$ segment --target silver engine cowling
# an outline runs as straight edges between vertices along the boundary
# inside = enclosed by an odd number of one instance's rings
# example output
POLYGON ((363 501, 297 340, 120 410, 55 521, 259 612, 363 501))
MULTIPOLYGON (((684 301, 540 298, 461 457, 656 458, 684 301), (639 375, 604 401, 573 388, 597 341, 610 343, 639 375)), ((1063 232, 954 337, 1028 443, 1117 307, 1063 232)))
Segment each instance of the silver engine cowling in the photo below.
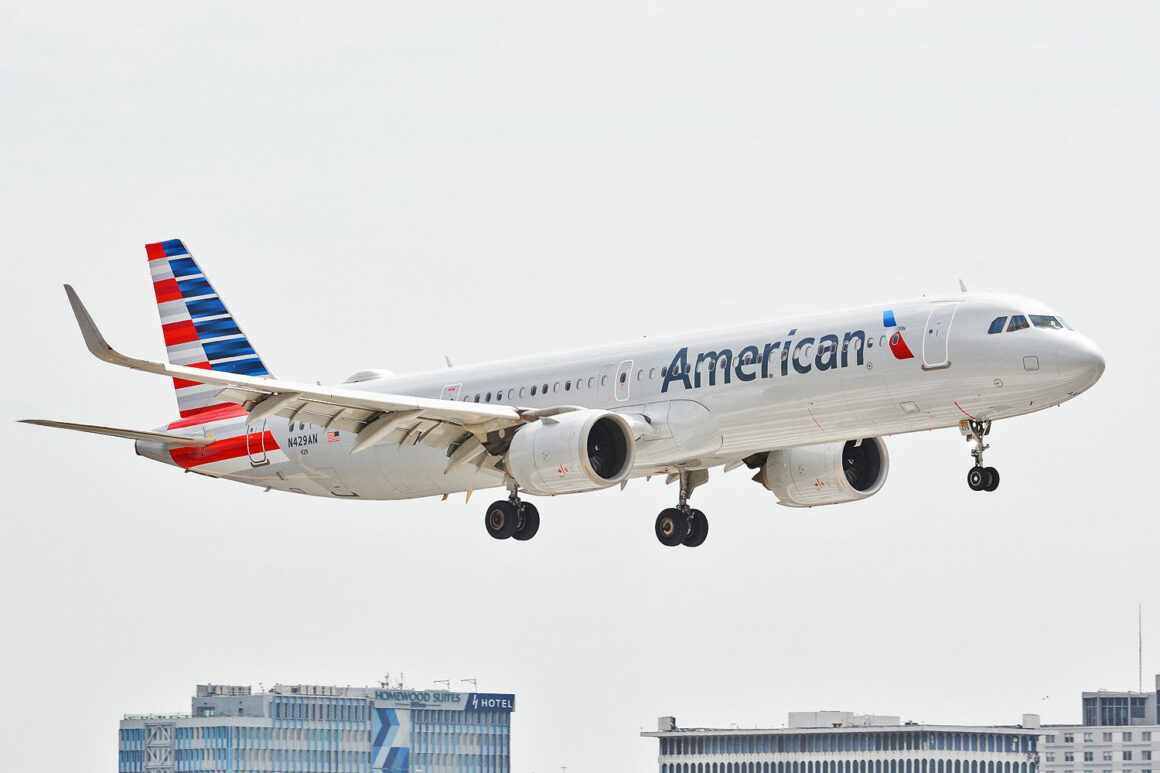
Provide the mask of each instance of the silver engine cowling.
POLYGON ((590 491, 614 485, 625 479, 631 471, 635 454, 635 436, 629 421, 619 414, 600 410, 580 410, 557 415, 523 426, 512 439, 506 458, 506 469, 522 489, 532 494, 551 495, 590 491))
POLYGON ((889 469, 889 458, 886 446, 879 437, 859 440, 813 445, 775 451, 769 453, 754 479, 776 495, 781 504, 793 507, 809 507, 849 502, 864 499, 878 492, 885 483, 889 469))

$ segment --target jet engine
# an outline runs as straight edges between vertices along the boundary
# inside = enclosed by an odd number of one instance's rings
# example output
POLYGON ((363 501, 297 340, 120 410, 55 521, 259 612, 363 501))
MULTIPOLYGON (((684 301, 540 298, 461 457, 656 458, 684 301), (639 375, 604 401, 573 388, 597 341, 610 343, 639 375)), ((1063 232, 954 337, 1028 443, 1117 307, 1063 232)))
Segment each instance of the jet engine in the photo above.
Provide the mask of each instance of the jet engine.
POLYGON ((628 420, 619 414, 600 410, 588 409, 563 413, 525 425, 512 438, 506 458, 506 469, 522 489, 532 494, 553 495, 595 490, 616 484, 625 479, 631 470, 635 454, 635 434, 628 420))
POLYGON ((878 438, 864 439, 799 447, 769 452, 754 479, 776 495, 781 504, 793 507, 809 507, 855 501, 866 498, 878 492, 884 484, 889 470, 889 456, 884 442, 878 438))

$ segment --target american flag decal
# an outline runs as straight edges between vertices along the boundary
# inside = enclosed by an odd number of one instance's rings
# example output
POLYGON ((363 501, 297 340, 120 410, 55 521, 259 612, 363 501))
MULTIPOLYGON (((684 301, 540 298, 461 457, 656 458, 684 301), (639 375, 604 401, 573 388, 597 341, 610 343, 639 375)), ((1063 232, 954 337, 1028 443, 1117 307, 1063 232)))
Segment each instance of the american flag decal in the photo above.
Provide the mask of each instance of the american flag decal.
POLYGON ((340 431, 328 431, 327 436, 327 443, 333 443, 340 442, 340 431))

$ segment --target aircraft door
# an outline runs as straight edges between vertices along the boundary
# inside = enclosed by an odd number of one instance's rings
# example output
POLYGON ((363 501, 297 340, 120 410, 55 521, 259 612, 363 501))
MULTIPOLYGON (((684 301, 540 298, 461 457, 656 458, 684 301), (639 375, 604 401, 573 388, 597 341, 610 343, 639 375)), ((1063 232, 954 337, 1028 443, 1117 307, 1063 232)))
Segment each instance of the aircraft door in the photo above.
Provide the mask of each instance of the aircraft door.
POLYGON ((260 426, 247 423, 246 428, 246 448, 252 468, 269 464, 268 456, 265 445, 265 439, 267 428, 267 420, 263 420, 260 426))
POLYGON ((954 318, 960 302, 935 303, 926 322, 923 332, 923 341, 922 354, 924 370, 930 370, 946 368, 950 366, 949 349, 949 338, 954 318))
POLYGON ((614 381, 614 396, 616 401, 621 402, 630 400, 632 378, 633 360, 624 360, 618 365, 614 381))
POLYGON ((458 384, 448 384, 443 387, 440 395, 440 399, 447 400, 457 400, 461 398, 462 384, 460 383, 458 384))

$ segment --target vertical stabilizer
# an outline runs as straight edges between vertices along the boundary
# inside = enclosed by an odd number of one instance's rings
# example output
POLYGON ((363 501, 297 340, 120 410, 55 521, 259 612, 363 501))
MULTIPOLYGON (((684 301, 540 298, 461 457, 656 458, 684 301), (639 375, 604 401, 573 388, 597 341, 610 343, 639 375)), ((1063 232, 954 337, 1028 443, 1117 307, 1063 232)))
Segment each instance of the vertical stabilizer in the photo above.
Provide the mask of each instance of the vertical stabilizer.
MULTIPOLYGON (((179 238, 145 245, 169 363, 259 377, 270 375, 259 356, 193 257, 179 238)), ((222 388, 174 378, 180 416, 190 417, 221 406, 222 402, 216 397, 222 388)))

